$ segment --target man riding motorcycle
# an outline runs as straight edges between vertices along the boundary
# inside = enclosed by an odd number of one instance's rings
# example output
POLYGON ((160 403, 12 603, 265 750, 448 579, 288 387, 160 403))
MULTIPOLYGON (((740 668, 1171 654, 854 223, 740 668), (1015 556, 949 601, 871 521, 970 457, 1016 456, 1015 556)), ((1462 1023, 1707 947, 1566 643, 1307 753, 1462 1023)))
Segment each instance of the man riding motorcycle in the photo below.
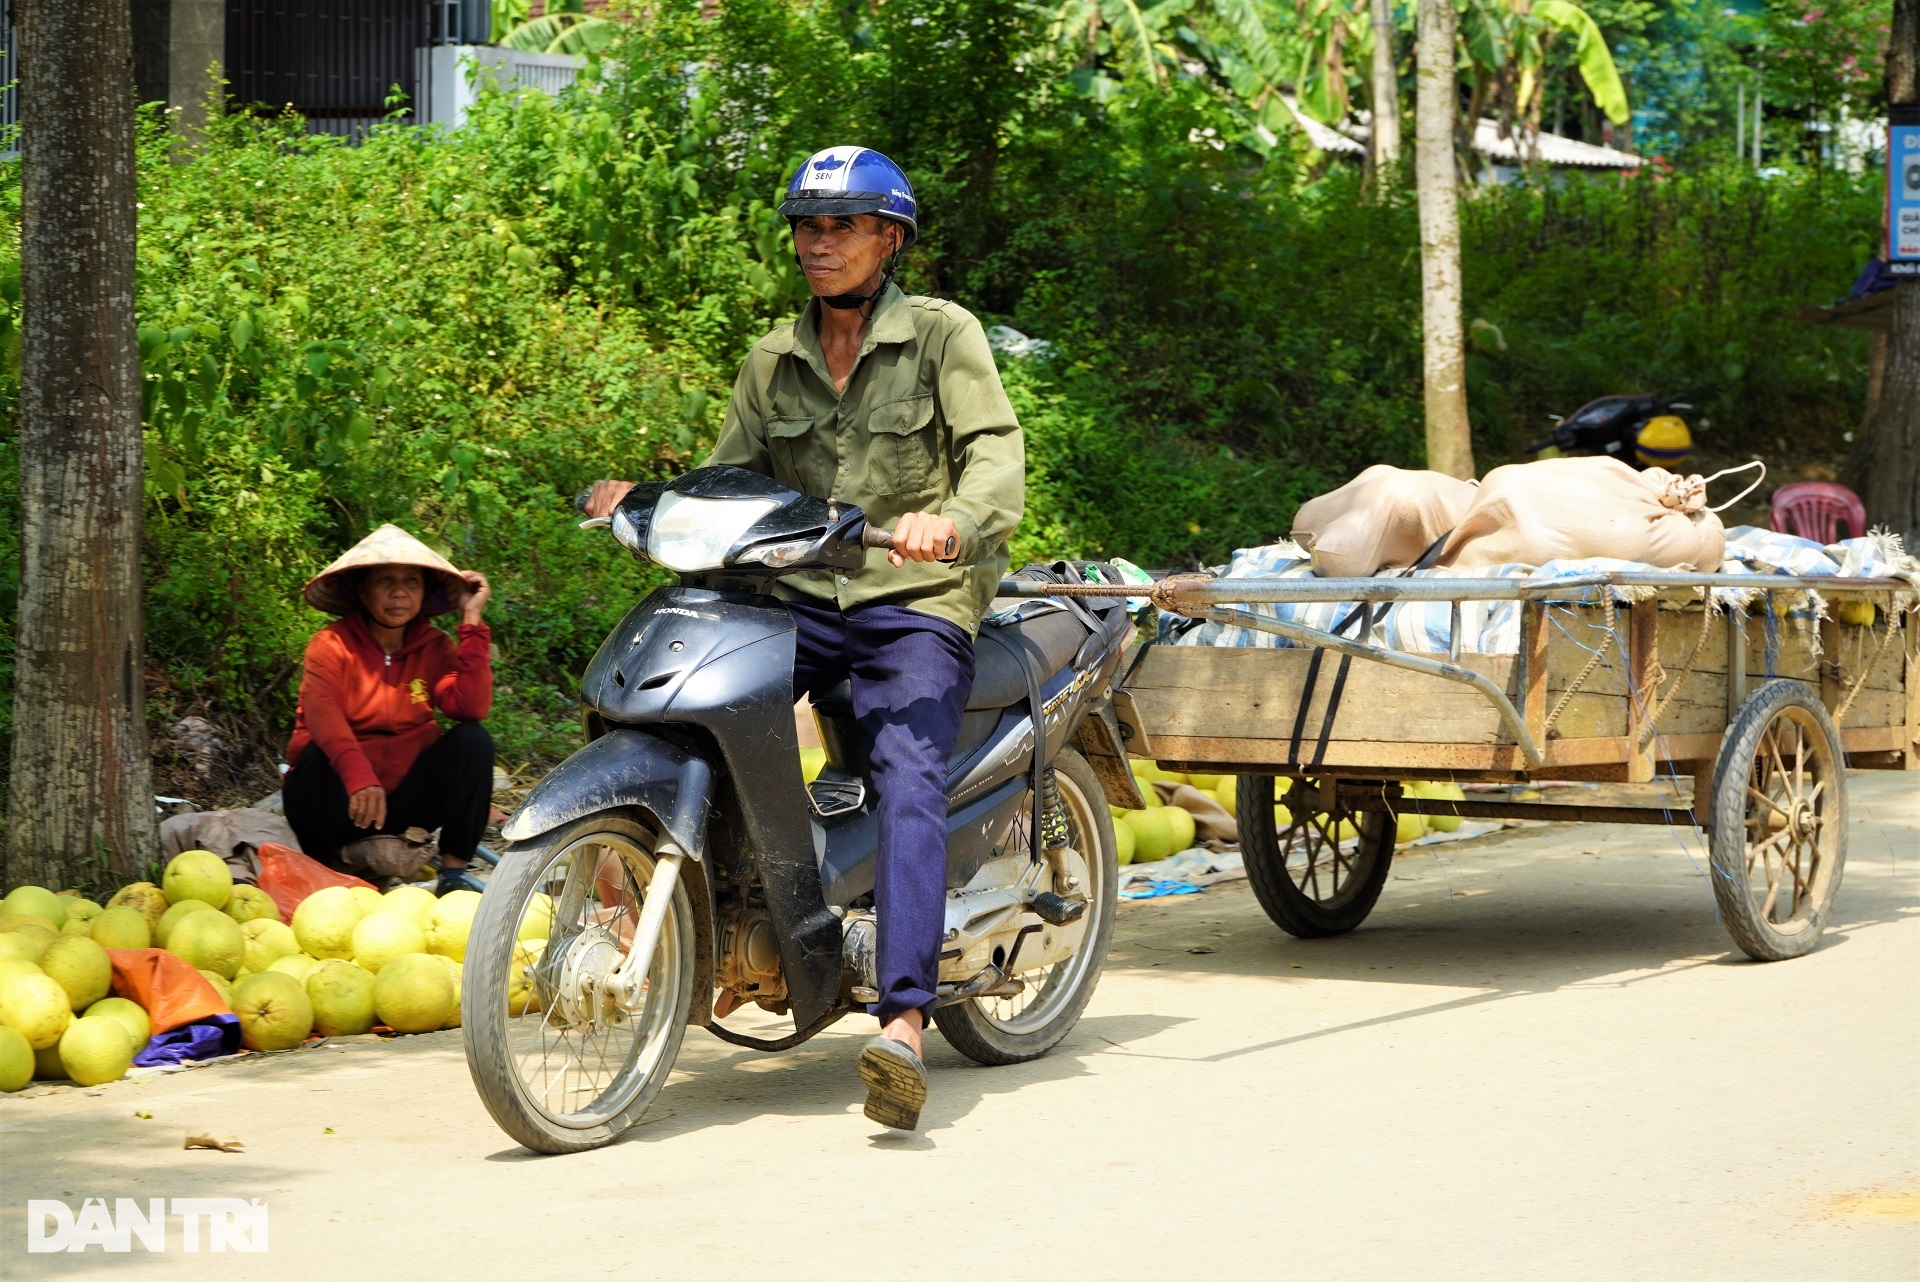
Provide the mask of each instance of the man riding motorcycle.
MULTIPOLYGON (((795 253, 813 296, 798 319, 775 329, 753 347, 736 380, 711 464, 748 468, 815 496, 860 506, 875 525, 894 527, 891 552, 869 551, 863 569, 842 575, 820 572, 782 578, 775 590, 786 600, 798 631, 794 688, 811 696, 849 679, 856 720, 870 747, 879 823, 876 899, 880 1033, 865 1046, 859 1061, 869 1119, 897 1129, 915 1130, 928 1091, 921 1036, 935 993, 945 894, 946 772, 974 675, 973 639, 1009 561, 1005 543, 1020 520, 1024 498, 1024 441, 978 320, 946 299, 905 295, 892 281, 899 259, 917 238, 917 207, 907 177, 890 159, 870 149, 840 145, 813 155, 795 172, 780 210, 792 229, 795 253)), ((603 480, 593 488, 587 514, 607 516, 633 484, 603 480)))

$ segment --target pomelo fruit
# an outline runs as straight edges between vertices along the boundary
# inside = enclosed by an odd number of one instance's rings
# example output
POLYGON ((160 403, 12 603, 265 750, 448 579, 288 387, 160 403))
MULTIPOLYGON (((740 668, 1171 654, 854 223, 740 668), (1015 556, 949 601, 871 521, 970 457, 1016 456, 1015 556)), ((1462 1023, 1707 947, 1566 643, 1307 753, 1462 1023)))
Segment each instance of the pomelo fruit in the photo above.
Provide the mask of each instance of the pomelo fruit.
POLYGON ((134 908, 146 917, 151 928, 156 924, 169 906, 165 893, 151 883, 137 882, 124 887, 113 895, 106 904, 108 908, 125 906, 134 908))
POLYGON ((0 932, 11 932, 30 929, 55 938, 60 932, 60 925, 47 917, 17 913, 7 913, 0 916, 0 932))
MULTIPOLYGON (((1406 794, 1420 800, 1465 800, 1465 792, 1458 784, 1428 781, 1409 784, 1405 789, 1406 794)), ((1458 829, 1462 821, 1457 815, 1426 815, 1426 823, 1428 830, 1436 832, 1452 832, 1458 829)))
POLYGON ((405 914, 394 912, 375 912, 361 919, 356 925, 352 935, 353 961, 376 976, 384 966, 399 956, 426 952, 425 933, 405 914))
POLYGON ((258 973, 268 970, 275 961, 301 951, 292 929, 275 918, 258 917, 242 922, 240 926, 243 938, 242 971, 258 973))
POLYGON ((1176 806, 1167 808, 1167 818, 1171 831, 1173 847, 1169 853, 1179 853, 1193 846, 1196 833, 1196 824, 1192 813, 1182 808, 1176 806))
POLYGON ((185 900, 197 900, 218 909, 224 908, 232 897, 233 875, 224 860, 212 852, 203 850, 189 850, 175 856, 164 869, 161 886, 169 904, 178 904, 185 900))
POLYGON ((124 1075, 137 1051, 126 1029, 115 1018, 88 1016, 73 1021, 63 1034, 58 1044, 60 1059, 68 1076, 80 1086, 93 1086, 116 1080, 124 1075))
POLYGON ((430 890, 417 886, 401 886, 383 895, 379 912, 397 913, 406 917, 424 930, 435 906, 438 902, 430 890))
POLYGON ((374 1024, 374 976, 353 963, 337 960, 330 960, 318 964, 307 978, 305 986, 314 1013, 313 1030, 323 1036, 353 1036, 367 1033, 374 1024))
POLYGON ((0 917, 15 914, 43 918, 57 932, 66 920, 67 912, 66 904, 62 897, 47 889, 37 886, 26 885, 15 888, 0 901, 0 917))
POLYGON ((1855 598, 1839 601, 1833 613, 1841 623, 1856 626, 1872 626, 1875 618, 1875 607, 1872 602, 1855 598))
POLYGON ((373 994, 376 1017, 397 1032, 414 1033, 433 1031, 442 1027, 452 1012, 454 1001, 453 983, 441 958, 421 953, 413 953, 394 957, 375 978, 373 994))
POLYGON ((135 1055, 151 1038, 151 1021, 146 1011, 134 1001, 118 997, 106 997, 88 1007, 83 1017, 89 1018, 100 1017, 113 1019, 121 1024, 135 1044, 135 1055))
POLYGON ((245 937, 240 923, 220 912, 189 913, 175 925, 167 940, 166 949, 198 969, 213 971, 231 980, 239 969, 244 956, 245 937))
POLYGON ((54 1047, 72 1019, 72 1011, 65 989, 48 975, 16 973, 0 977, 0 1023, 17 1029, 36 1051, 54 1047))
POLYGON ((1136 768, 1133 773, 1137 788, 1144 803, 1150 808, 1164 804, 1160 799, 1159 795, 1152 785, 1152 779, 1136 768))
POLYGON ((1426 823, 1421 815, 1409 812, 1399 812, 1396 817, 1395 844, 1403 844, 1419 840, 1426 832, 1426 823))
POLYGON ((534 999, 534 986, 527 969, 537 963, 544 951, 546 940, 522 940, 516 942, 511 963, 508 991, 508 1010, 510 1015, 517 1016, 524 1014, 534 999))
POLYGON ((1285 834, 1293 825, 1293 817, 1291 812, 1285 804, 1274 804, 1274 821, 1276 834, 1285 834))
POLYGON ((1136 841, 1134 862, 1154 862, 1174 853, 1176 832, 1173 821, 1167 816, 1168 807, 1155 807, 1147 810, 1129 812, 1123 821, 1133 828, 1136 841))
POLYGON ((68 1074, 61 1060, 58 1041, 54 1045, 33 1051, 34 1065, 34 1079, 46 1081, 59 1081, 68 1080, 68 1074))
POLYGON ((34 1074, 34 1052, 22 1034, 10 1027, 0 1026, 0 1092, 13 1092, 21 1089, 31 1082, 34 1074))
POLYGON ((233 998, 233 985, 231 981, 214 971, 202 969, 196 972, 208 982, 222 1002, 231 1010, 233 998))
POLYGON ((45 974, 35 962, 19 957, 6 956, 0 958, 0 979, 10 973, 33 974, 45 974))
POLYGON ((104 948, 135 949, 152 947, 152 929, 146 917, 137 909, 125 905, 106 909, 90 923, 90 936, 104 948))
POLYGON ((169 907, 153 928, 153 939, 156 946, 165 948, 175 927, 187 916, 204 911, 217 911, 203 901, 195 900, 184 900, 180 903, 169 907))
POLYGON ((290 975, 269 971, 251 976, 235 986, 232 1007, 240 1022, 243 1044, 256 1051, 286 1050, 301 1045, 313 1030, 315 1012, 304 986, 290 975))
POLYGON ((46 942, 18 932, 0 933, 0 961, 16 959, 35 963, 47 946, 46 942))
POLYGON ((243 924, 249 921, 265 919, 277 922, 282 921, 278 905, 268 893, 256 886, 241 884, 233 886, 231 897, 224 909, 227 914, 243 924))
POLYGON ((435 956, 447 968, 453 987, 453 1002, 451 1014, 441 1027, 451 1029, 461 1026, 461 990, 463 978, 463 964, 445 956, 435 956))
POLYGON ((296 952, 284 956, 272 962, 265 968, 266 972, 276 972, 288 974, 304 983, 308 979, 325 963, 302 952, 296 952))
POLYGON ((809 782, 816 779, 826 762, 828 756, 823 748, 815 747, 801 747, 798 751, 803 780, 809 782))
POLYGON ((1237 818, 1238 788, 1238 781, 1236 777, 1224 777, 1214 790, 1213 795, 1215 799, 1229 815, 1237 818))
POLYGON ((1217 789, 1223 781, 1229 780, 1235 777, 1215 774, 1197 773, 1189 773, 1186 781, 1196 788, 1204 792, 1211 792, 1217 789))
POLYGON ((348 888, 349 895, 360 908, 361 916, 382 910, 383 904, 383 897, 370 886, 354 886, 348 888))
POLYGON ((111 988, 112 968, 104 948, 89 937, 63 936, 49 946, 39 962, 41 970, 66 991, 71 1009, 76 1012, 83 1010, 107 995, 111 988))
POLYGON ((519 939, 545 939, 550 937, 553 913, 553 903, 551 897, 544 893, 535 893, 523 911, 516 933, 519 939))
POLYGON ((1113 825, 1116 848, 1116 863, 1120 866, 1125 866, 1133 861, 1136 851, 1137 840, 1132 826, 1120 819, 1116 819, 1113 825))
POLYGON ((303 951, 317 959, 335 958, 345 960, 352 958, 352 931, 366 911, 346 886, 331 886, 309 895, 294 912, 291 927, 303 951))
POLYGON ((479 892, 457 890, 439 898, 429 916, 425 928, 428 951, 460 961, 464 961, 470 927, 481 901, 479 892))
POLYGON ((104 910, 104 906, 81 895, 64 893, 58 896, 66 910, 67 923, 69 924, 77 918, 89 922, 100 915, 104 910))

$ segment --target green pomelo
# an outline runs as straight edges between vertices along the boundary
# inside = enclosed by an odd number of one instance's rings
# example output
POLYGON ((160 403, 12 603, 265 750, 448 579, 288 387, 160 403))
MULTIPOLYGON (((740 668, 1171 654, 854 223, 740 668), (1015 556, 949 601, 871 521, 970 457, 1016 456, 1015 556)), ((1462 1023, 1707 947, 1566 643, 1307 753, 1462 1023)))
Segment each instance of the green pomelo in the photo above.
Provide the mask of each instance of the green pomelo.
POLYGON ((1237 777, 1224 777, 1213 793, 1215 798, 1228 814, 1237 818, 1238 786, 1237 777))
POLYGON ((57 1040, 53 1045, 33 1051, 34 1065, 34 1079, 44 1081, 63 1081, 69 1078, 61 1058, 57 1040))
POLYGON ((33 974, 45 974, 35 962, 20 957, 4 956, 0 958, 0 978, 12 973, 33 974))
POLYGON ((276 972, 288 974, 305 983, 324 963, 300 951, 278 958, 265 968, 266 972, 276 972))
POLYGON ((209 983, 219 997, 231 1011, 233 1001, 233 985, 230 980, 215 971, 201 969, 196 972, 209 983))
POLYGON ((437 1030, 445 1024, 453 1009, 455 999, 451 977, 441 958, 417 953, 394 957, 376 977, 373 990, 375 1011, 378 1019, 399 1033, 418 1033, 437 1030))
POLYGON ((86 1018, 100 1017, 113 1019, 121 1024, 135 1044, 137 1055, 140 1048, 144 1047, 151 1037, 151 1022, 146 1010, 133 1001, 118 997, 106 997, 88 1007, 84 1014, 86 1018))
POLYGON ((1426 824, 1422 816, 1409 812, 1401 812, 1396 817, 1395 844, 1403 844, 1418 840, 1426 834, 1426 824))
POLYGON ((1152 785, 1152 779, 1135 769, 1134 776, 1138 791, 1143 801, 1148 808, 1158 807, 1164 804, 1161 800, 1157 791, 1152 785))
MULTIPOLYGON (((1446 782, 1425 782, 1412 785, 1413 795, 1422 799, 1460 801, 1467 800, 1464 790, 1458 783, 1446 782)), ((1427 819, 1427 826, 1431 831, 1445 833, 1457 831, 1463 821, 1458 815, 1429 815, 1427 819)))
POLYGON ((56 932, 65 921, 67 914, 66 904, 62 897, 47 889, 36 886, 26 885, 15 888, 0 901, 0 917, 11 914, 39 917, 47 920, 56 932))
POLYGON ((258 917, 242 922, 243 947, 242 970, 258 973, 267 971, 275 961, 301 951, 293 930, 275 918, 258 917))
POLYGON ((107 995, 111 988, 112 966, 104 948, 89 937, 63 936, 50 945, 39 962, 41 970, 66 990, 72 1011, 81 1011, 107 995))
POLYGON ((220 912, 190 913, 175 926, 167 941, 166 949, 198 969, 213 971, 230 980, 238 971, 244 956, 245 938, 240 923, 220 912))
POLYGON ((151 883, 137 882, 124 887, 110 898, 107 905, 108 909, 124 906, 133 908, 145 916, 151 929, 159 920, 169 906, 164 893, 151 883))
POLYGON ((536 893, 524 909, 516 933, 518 939, 545 939, 550 937, 553 913, 552 899, 544 893, 536 893))
POLYGON ((59 1056, 67 1075, 80 1086, 93 1086, 116 1080, 125 1074, 137 1052, 127 1031, 118 1020, 106 1017, 85 1017, 74 1021, 65 1031, 59 1041, 59 1056))
POLYGON ((0 1091, 9 1093, 20 1090, 32 1081, 35 1066, 33 1049, 19 1031, 9 1027, 0 1026, 0 1091))
POLYGON ((90 925, 91 937, 105 949, 138 949, 152 947, 152 931, 147 918, 134 907, 120 906, 105 909, 90 925))
POLYGON ((47 917, 18 913, 7 913, 0 916, 0 932, 9 932, 32 929, 51 937, 57 936, 60 932, 60 925, 47 917))
POLYGON ((432 913, 438 902, 430 890, 417 886, 400 886, 386 893, 382 898, 379 912, 396 913, 406 917, 424 930, 432 913))
POLYGON ((66 910, 66 925, 71 926, 76 920, 90 922, 104 912, 103 906, 86 898, 66 895, 59 896, 66 910))
POLYGON ((1137 840, 1133 827, 1122 819, 1116 819, 1113 828, 1116 845, 1116 861, 1119 866, 1124 866, 1132 862, 1136 852, 1137 840))
POLYGON ((43 1050, 56 1045, 72 1019, 72 1012, 66 992, 55 980, 44 974, 13 973, 0 978, 0 1023, 17 1029, 35 1050, 43 1050))
POLYGON ((303 951, 317 959, 350 959, 352 955, 352 936, 354 928, 366 911, 346 886, 332 886, 315 892, 302 901, 293 914, 291 926, 303 951))
POLYGON ((188 916, 201 912, 216 911, 210 905, 198 900, 183 900, 182 902, 167 909, 153 928, 153 939, 156 946, 165 948, 175 927, 188 916))
POLYGON ((359 905, 362 916, 382 910, 383 900, 379 893, 370 886, 354 886, 347 889, 352 900, 359 905))
POLYGON ((1134 860, 1138 862, 1150 862, 1165 858, 1179 848, 1175 845, 1176 829, 1169 813, 1173 808, 1161 806, 1146 810, 1129 812, 1123 821, 1133 828, 1136 841, 1134 860))
POLYGON ((459 889, 439 898, 429 916, 425 929, 428 951, 464 962, 470 928, 482 896, 477 892, 459 889))
POLYGON ((1182 808, 1176 806, 1167 808, 1174 844, 1172 853, 1177 853, 1188 849, 1193 846, 1196 833, 1196 823, 1192 813, 1182 808))
POLYGON ((1291 812, 1285 804, 1274 804, 1274 821, 1276 834, 1285 834, 1293 825, 1293 817, 1291 812))
POLYGON ((355 1036, 369 1032, 374 1022, 374 977, 354 963, 336 960, 319 963, 306 979, 305 988, 313 1009, 313 1030, 323 1036, 355 1036))
POLYGON ((0 933, 0 961, 15 959, 35 963, 47 946, 45 942, 18 932, 0 933))
POLYGON ((1216 790, 1222 782, 1229 781, 1235 777, 1214 774, 1194 773, 1189 773, 1186 780, 1195 788, 1205 792, 1211 792, 1216 790))
POLYGON ((231 897, 224 909, 227 914, 243 924, 253 920, 269 920, 280 923, 281 917, 278 905, 268 893, 256 886, 242 884, 233 886, 231 897))
POLYGON ((519 1016, 527 1010, 533 999, 533 984, 527 973, 528 969, 538 961, 545 949, 546 941, 523 941, 516 941, 510 967, 510 974, 508 990, 508 1010, 510 1015, 519 1016))
POLYGON ((70 917, 61 928, 59 933, 63 936, 71 936, 76 935, 90 938, 90 922, 86 919, 75 917, 70 917))
POLYGON ((233 885, 232 873, 223 859, 208 850, 189 850, 175 856, 168 864, 163 874, 161 887, 169 903, 176 905, 186 900, 197 900, 218 909, 224 908, 232 897, 233 885))
POLYGON ((375 912, 361 919, 355 926, 352 937, 353 961, 370 973, 377 975, 384 966, 399 956, 426 952, 425 933, 408 916, 393 912, 375 912))
POLYGON ((290 975, 271 971, 249 977, 236 986, 231 1004, 240 1021, 243 1044, 256 1051, 286 1050, 301 1045, 313 1030, 315 1013, 304 986, 290 975))
POLYGON ((453 987, 453 1004, 451 1013, 442 1027, 450 1029, 460 1027, 461 1023, 461 991, 463 979, 463 964, 443 956, 436 957, 447 968, 453 987))

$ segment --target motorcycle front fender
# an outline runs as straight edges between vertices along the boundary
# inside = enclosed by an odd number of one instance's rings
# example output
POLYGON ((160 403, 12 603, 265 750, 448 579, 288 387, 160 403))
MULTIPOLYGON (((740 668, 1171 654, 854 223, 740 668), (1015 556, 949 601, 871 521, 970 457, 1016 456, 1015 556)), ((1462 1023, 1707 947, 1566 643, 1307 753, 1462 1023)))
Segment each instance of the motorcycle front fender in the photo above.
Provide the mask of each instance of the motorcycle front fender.
POLYGON ((589 742, 542 779, 528 794, 501 832, 508 842, 524 842, 586 815, 609 809, 633 808, 651 815, 661 830, 695 862, 703 857, 712 779, 710 763, 686 749, 637 729, 615 729, 589 742))

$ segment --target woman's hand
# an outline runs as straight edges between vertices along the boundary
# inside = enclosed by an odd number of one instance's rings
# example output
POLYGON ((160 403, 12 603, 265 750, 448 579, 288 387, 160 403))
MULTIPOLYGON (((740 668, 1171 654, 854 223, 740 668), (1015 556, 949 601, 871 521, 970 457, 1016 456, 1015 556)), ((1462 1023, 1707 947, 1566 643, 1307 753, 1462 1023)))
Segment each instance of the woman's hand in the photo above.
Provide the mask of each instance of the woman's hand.
POLYGON ((636 483, 614 480, 602 480, 595 483, 590 491, 585 510, 588 517, 597 518, 609 516, 617 505, 634 487, 636 483))
POLYGON ((917 512, 903 515, 895 525, 889 560, 896 568, 908 561, 937 562, 949 559, 949 543, 957 544, 957 526, 949 519, 933 513, 917 512))
POLYGON ((466 591, 460 603, 463 624, 478 624, 482 622, 482 612, 491 595, 491 586, 485 575, 475 571, 463 571, 462 576, 466 584, 466 591))
POLYGON ((387 795, 383 787, 373 785, 354 793, 348 799, 349 818, 357 828, 376 829, 384 826, 387 818, 387 795))

